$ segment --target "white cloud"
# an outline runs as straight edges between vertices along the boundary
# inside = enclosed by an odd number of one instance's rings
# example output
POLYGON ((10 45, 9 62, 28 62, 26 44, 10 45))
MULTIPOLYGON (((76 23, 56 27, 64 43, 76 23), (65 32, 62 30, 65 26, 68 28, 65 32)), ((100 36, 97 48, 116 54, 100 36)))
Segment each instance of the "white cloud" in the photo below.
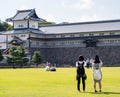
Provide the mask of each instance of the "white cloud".
POLYGON ((74 1, 75 2, 65 1, 66 0, 62 1, 61 2, 62 7, 65 7, 75 9, 88 9, 92 8, 92 7, 94 4, 93 0, 77 0, 76 2, 74 1))
POLYGON ((48 21, 52 22, 56 22, 57 20, 55 16, 57 16, 53 14, 49 14, 46 16, 43 17, 48 21))
POLYGON ((64 7, 66 4, 66 2, 65 1, 61 1, 61 5, 64 7))
POLYGON ((63 19, 59 17, 58 17, 54 14, 49 14, 46 16, 44 16, 44 20, 45 19, 48 21, 57 23, 66 22, 72 23, 77 22, 82 22, 95 21, 101 20, 101 18, 95 14, 93 15, 85 15, 79 16, 75 18, 63 18, 63 19))
POLYGON ((19 10, 23 10, 28 9, 30 8, 28 6, 23 4, 23 5, 20 6, 19 10))
POLYGON ((82 16, 81 18, 81 22, 82 20, 85 21, 93 21, 98 20, 98 18, 96 14, 95 14, 91 16, 86 15, 88 16, 82 16))
POLYGON ((72 19, 74 23, 75 22, 79 22, 92 21, 96 21, 101 19, 95 14, 91 16, 86 15, 80 16, 82 17, 77 17, 72 19))
POLYGON ((92 8, 92 7, 94 4, 93 0, 80 0, 77 2, 72 4, 71 7, 71 8, 78 9, 88 9, 92 8))

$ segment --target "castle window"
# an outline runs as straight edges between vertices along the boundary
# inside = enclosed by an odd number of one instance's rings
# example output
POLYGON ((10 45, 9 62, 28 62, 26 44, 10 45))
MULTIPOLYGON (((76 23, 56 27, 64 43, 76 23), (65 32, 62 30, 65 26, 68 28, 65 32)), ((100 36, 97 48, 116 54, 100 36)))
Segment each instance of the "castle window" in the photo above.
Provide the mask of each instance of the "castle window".
POLYGON ((56 35, 53 35, 54 38, 56 38, 56 35))
POLYGON ((120 40, 115 40, 116 43, 120 42, 118 41, 120 40))
POLYGON ((103 33, 99 33, 100 36, 103 36, 105 34, 103 33))
POLYGON ((61 35, 61 37, 65 37, 65 35, 61 35))
POLYGON ((82 33, 79 34, 80 38, 81 37, 85 35, 82 33))
POLYGON ((25 37, 27 35, 21 35, 21 37, 25 37))
POLYGON ((74 34, 71 34, 70 37, 74 37, 74 34))
POLYGON ((94 36, 94 34, 93 33, 89 33, 89 36, 94 36))
POLYGON ((23 28, 23 25, 18 25, 19 28, 23 28))
POLYGON ((110 32, 110 35, 115 35, 115 33, 114 32, 110 32))
POLYGON ((74 44, 74 41, 70 41, 69 44, 74 44))
POLYGON ((35 25, 32 25, 33 28, 35 28, 35 25))

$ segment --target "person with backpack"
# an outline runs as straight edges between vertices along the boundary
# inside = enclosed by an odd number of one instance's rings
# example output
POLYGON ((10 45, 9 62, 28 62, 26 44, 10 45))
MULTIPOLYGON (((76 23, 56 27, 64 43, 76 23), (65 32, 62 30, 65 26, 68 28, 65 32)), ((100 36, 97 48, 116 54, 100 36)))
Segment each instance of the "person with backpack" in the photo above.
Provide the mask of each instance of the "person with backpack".
POLYGON ((84 58, 81 54, 79 57, 79 59, 76 63, 77 71, 76 69, 77 76, 76 74, 77 85, 77 89, 80 93, 80 82, 82 78, 83 91, 84 93, 85 91, 85 81, 87 77, 85 72, 85 68, 86 62, 85 63, 84 58))
POLYGON ((100 60, 98 55, 96 55, 94 60, 92 61, 93 73, 94 87, 94 91, 97 92, 98 92, 96 89, 96 83, 100 84, 99 85, 99 92, 102 92, 101 87, 102 89, 101 79, 102 81, 102 76, 101 67, 103 64, 101 60, 100 60))

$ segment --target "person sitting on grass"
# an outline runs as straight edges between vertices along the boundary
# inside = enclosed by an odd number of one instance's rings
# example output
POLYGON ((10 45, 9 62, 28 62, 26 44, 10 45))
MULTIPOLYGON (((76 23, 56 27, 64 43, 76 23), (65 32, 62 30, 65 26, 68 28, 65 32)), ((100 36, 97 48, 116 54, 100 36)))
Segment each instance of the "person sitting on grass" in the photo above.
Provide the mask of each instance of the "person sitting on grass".
POLYGON ((50 69, 49 65, 48 65, 45 67, 45 71, 49 71, 50 69))
POLYGON ((46 62, 45 66, 46 64, 45 71, 50 71, 50 64, 51 63, 47 62, 46 62))
POLYGON ((57 66, 53 65, 50 67, 50 71, 56 71, 56 67, 57 66))

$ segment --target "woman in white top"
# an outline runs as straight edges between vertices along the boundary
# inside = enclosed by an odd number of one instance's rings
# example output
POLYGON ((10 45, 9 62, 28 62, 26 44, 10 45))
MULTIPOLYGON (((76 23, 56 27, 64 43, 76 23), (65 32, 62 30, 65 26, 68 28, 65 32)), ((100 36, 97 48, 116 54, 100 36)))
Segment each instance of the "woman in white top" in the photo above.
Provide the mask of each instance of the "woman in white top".
POLYGON ((102 64, 103 64, 101 60, 100 60, 98 55, 96 55, 94 60, 92 61, 93 73, 94 87, 95 92, 97 92, 96 87, 96 83, 100 84, 99 85, 99 92, 101 92, 102 84, 101 85, 102 75, 101 68, 102 64), (96 74, 97 77, 95 77, 96 74))
POLYGON ((80 82, 82 78, 83 91, 84 93, 85 91, 85 82, 86 78, 85 69, 85 63, 84 58, 81 54, 79 57, 79 59, 76 63, 77 71, 76 70, 77 76, 76 74, 77 85, 77 89, 80 93, 80 82))

